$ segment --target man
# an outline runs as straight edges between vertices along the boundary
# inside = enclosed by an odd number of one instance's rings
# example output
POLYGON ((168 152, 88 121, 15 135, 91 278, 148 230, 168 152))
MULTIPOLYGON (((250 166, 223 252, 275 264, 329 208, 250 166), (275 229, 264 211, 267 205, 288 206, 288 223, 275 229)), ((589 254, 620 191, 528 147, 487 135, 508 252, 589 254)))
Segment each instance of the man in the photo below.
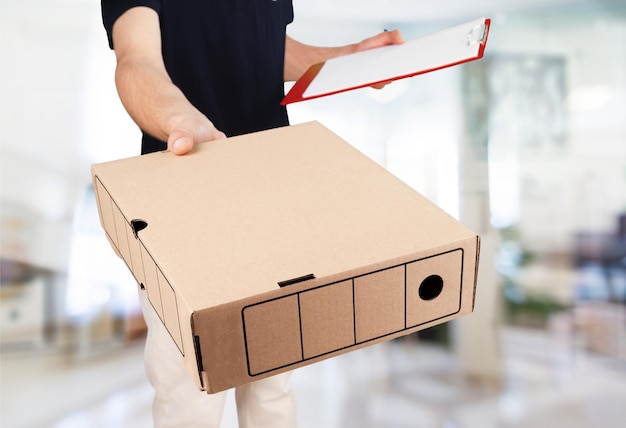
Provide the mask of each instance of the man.
MULTIPOLYGON (((179 156, 190 152, 194 145, 241 134, 288 125, 287 110, 279 104, 284 94, 284 81, 296 80, 313 64, 341 55, 403 41, 398 31, 385 32, 356 44, 339 47, 317 47, 304 44, 286 36, 286 27, 293 19, 292 0, 102 0, 103 21, 117 60, 115 78, 120 98, 129 114, 142 130, 142 154, 168 149, 179 156)), ((224 403, 224 394, 208 395, 200 392, 184 371, 180 354, 142 291, 139 297, 148 327, 146 347, 146 371, 155 391, 153 413, 154 427, 219 427, 224 403)), ((288 374, 282 374, 237 388, 235 393, 240 428, 292 428, 296 426, 295 402, 287 386, 288 374)))

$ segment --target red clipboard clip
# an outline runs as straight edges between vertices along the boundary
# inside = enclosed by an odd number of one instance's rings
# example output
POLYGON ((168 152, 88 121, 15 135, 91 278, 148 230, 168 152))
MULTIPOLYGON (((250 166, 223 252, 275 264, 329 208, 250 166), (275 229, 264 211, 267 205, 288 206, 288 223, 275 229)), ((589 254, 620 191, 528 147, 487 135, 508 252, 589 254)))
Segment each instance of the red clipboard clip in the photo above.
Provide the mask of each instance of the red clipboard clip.
POLYGON ((482 23, 473 27, 470 31, 467 36, 467 45, 470 46, 476 44, 485 44, 487 37, 487 24, 482 23))

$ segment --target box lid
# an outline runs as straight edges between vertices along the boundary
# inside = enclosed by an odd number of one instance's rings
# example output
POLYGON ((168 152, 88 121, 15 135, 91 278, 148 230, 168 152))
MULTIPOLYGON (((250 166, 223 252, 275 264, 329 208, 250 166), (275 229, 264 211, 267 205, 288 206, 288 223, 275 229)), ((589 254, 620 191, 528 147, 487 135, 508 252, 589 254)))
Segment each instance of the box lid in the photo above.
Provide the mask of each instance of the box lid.
POLYGON ((93 174, 109 192, 127 221, 142 220, 148 225, 137 235, 166 278, 192 310, 208 308, 278 289, 280 282, 310 274, 321 278, 355 268, 447 245, 476 235, 435 205, 317 122, 312 122, 197 145, 191 154, 176 156, 167 151, 94 165, 93 174))

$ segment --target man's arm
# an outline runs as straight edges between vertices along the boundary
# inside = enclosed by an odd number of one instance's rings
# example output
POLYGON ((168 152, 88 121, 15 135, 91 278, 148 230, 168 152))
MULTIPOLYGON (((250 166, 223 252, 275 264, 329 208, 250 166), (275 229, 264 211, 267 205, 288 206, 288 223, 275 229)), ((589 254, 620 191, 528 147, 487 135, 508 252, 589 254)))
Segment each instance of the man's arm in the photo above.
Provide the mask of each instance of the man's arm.
POLYGON ((154 10, 146 7, 136 7, 125 12, 114 24, 112 34, 114 49, 117 60, 115 79, 121 101, 132 118, 143 130, 156 138, 167 141, 169 150, 176 154, 185 154, 193 148, 193 144, 218 139, 225 138, 224 134, 215 128, 212 122, 189 102, 179 88, 174 85, 165 68, 161 52, 161 39, 158 16, 154 10))
POLYGON ((284 77, 285 81, 294 81, 301 77, 308 68, 313 65, 335 57, 392 44, 400 44, 404 42, 400 31, 394 30, 395 31, 384 32, 364 40, 358 43, 337 47, 322 47, 307 45, 297 41, 287 35, 285 50, 285 64, 284 77))

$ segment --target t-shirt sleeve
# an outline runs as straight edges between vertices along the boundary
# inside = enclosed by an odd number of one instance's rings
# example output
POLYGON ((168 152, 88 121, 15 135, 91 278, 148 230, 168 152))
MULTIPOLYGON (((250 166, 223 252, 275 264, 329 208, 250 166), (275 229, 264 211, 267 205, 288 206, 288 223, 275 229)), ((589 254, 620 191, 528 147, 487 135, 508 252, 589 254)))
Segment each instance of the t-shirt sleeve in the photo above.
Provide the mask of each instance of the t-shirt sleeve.
POLYGON ((107 33, 109 47, 113 50, 112 29, 114 24, 119 17, 125 12, 133 7, 142 6, 148 7, 153 9, 159 13, 161 8, 161 0, 101 0, 102 20, 107 33))

